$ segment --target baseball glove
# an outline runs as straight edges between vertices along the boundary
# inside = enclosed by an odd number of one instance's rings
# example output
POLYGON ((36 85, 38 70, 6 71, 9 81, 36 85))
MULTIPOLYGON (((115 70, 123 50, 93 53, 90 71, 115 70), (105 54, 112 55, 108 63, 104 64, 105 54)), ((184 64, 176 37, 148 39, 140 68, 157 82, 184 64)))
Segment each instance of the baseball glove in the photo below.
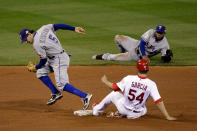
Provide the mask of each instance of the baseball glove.
POLYGON ((173 57, 172 49, 171 51, 170 49, 166 51, 166 55, 161 57, 161 61, 164 63, 167 63, 171 61, 171 57, 173 57))
POLYGON ((30 61, 27 66, 28 71, 32 72, 36 72, 37 70, 35 67, 36 64, 30 61))

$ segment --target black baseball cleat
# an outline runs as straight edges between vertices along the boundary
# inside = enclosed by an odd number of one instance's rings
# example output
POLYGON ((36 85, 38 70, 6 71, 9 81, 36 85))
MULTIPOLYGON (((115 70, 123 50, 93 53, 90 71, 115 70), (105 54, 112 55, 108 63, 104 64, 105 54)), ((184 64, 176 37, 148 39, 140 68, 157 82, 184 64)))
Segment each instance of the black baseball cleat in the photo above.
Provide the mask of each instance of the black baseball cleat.
POLYGON ((86 97, 82 99, 84 106, 83 105, 83 110, 86 110, 88 108, 90 100, 91 100, 92 96, 92 94, 87 94, 87 96, 86 97))
POLYGON ((98 55, 96 55, 92 56, 92 59, 97 60, 103 60, 102 56, 104 55, 102 54, 98 55))
POLYGON ((47 105, 51 105, 55 103, 55 102, 63 97, 64 96, 60 93, 62 92, 59 92, 55 94, 52 94, 50 99, 48 100, 47 105))

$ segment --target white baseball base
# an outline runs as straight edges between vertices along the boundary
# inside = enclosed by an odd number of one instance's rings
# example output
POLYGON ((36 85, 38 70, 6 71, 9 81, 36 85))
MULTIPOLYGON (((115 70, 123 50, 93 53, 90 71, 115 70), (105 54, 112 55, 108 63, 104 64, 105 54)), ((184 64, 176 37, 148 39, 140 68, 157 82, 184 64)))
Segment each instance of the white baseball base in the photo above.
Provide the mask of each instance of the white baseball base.
POLYGON ((93 110, 79 110, 72 112, 75 114, 73 115, 80 116, 88 116, 93 115, 93 110))

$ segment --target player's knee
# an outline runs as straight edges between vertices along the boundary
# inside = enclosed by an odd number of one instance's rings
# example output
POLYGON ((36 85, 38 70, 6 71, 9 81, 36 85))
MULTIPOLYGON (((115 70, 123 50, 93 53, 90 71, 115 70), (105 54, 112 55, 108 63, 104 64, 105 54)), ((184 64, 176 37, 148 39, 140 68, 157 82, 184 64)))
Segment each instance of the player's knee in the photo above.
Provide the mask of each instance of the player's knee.
POLYGON ((99 113, 97 110, 93 109, 93 114, 94 116, 98 116, 102 114, 103 113, 99 113))
POLYGON ((63 89, 64 88, 60 85, 56 83, 57 88, 62 91, 63 89))
POLYGON ((93 111, 93 115, 95 116, 99 116, 99 113, 94 110, 93 111))
POLYGON ((47 75, 37 72, 36 75, 37 78, 39 79, 44 76, 45 76, 47 75))
POLYGON ((57 85, 58 89, 60 89, 61 91, 65 90, 63 89, 67 87, 65 87, 67 83, 67 82, 57 82, 57 85))
POLYGON ((127 37, 123 35, 116 35, 115 38, 115 40, 120 41, 127 40, 127 37))
POLYGON ((120 36, 121 35, 115 35, 115 36, 114 40, 116 44, 120 44, 120 39, 121 41, 120 36))
POLYGON ((120 35, 115 35, 115 38, 113 39, 118 40, 119 36, 120 35))
POLYGON ((65 86, 57 86, 59 90, 63 91, 64 87, 65 86))
POLYGON ((48 73, 43 72, 41 69, 38 69, 36 73, 36 77, 39 79, 44 76, 48 76, 48 73))

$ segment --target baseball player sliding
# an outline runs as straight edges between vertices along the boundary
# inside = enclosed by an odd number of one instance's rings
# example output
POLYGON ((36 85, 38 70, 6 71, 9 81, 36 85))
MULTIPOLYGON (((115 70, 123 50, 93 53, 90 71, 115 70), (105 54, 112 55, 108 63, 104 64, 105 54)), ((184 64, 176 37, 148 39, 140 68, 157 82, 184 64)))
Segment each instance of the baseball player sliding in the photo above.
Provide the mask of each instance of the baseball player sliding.
POLYGON ((98 104, 94 104, 93 107, 93 115, 97 116, 102 114, 107 107, 112 103, 115 105, 119 113, 115 113, 116 117, 126 117, 129 119, 133 119, 138 118, 146 114, 147 113, 147 109, 145 105, 146 102, 150 95, 152 97, 155 103, 167 120, 176 120, 176 118, 170 116, 167 111, 165 107, 161 97, 158 91, 157 86, 155 82, 147 78, 147 73, 149 70, 148 62, 145 60, 138 60, 137 63, 138 75, 129 75, 125 77, 119 82, 114 84, 107 80, 107 77, 104 75, 101 80, 104 83, 109 87, 113 89, 113 91, 109 94, 98 104))
POLYGON ((120 51, 120 53, 118 54, 113 54, 107 53, 99 55, 95 55, 91 58, 93 59, 98 60, 105 60, 124 61, 136 61, 140 59, 145 59, 150 61, 149 58, 160 53, 161 53, 161 61, 165 63, 171 61, 171 57, 173 56, 172 51, 171 52, 166 36, 165 38, 166 31, 166 27, 162 25, 158 25, 155 30, 151 29, 150 29, 141 36, 141 40, 140 41, 132 38, 128 36, 120 35, 116 35, 115 38, 115 42, 117 45, 120 51))
POLYGON ((88 107, 90 99, 91 99, 92 95, 79 90, 69 83, 69 79, 68 77, 67 70, 69 66, 69 62, 70 60, 69 56, 66 52, 62 47, 56 35, 55 36, 56 31, 60 29, 67 30, 75 31, 77 33, 82 34, 86 33, 84 29, 80 27, 74 27, 69 25, 63 24, 59 23, 61 24, 50 24, 42 26, 42 27, 35 32, 34 30, 26 29, 22 29, 20 33, 20 37, 22 41, 22 43, 25 42, 29 44, 33 44, 34 49, 37 54, 40 58, 40 62, 36 65, 32 64, 34 63, 29 63, 27 67, 29 71, 35 71, 38 79, 39 79, 50 89, 52 93, 51 98, 47 101, 47 105, 51 105, 55 103, 57 100, 62 98, 63 96, 61 92, 60 91, 66 91, 70 93, 74 94, 82 98, 84 106, 83 107, 84 111, 88 107), (48 76, 48 74, 52 72, 54 72, 54 74, 56 82, 57 87, 61 90, 56 89, 56 88, 48 76))

